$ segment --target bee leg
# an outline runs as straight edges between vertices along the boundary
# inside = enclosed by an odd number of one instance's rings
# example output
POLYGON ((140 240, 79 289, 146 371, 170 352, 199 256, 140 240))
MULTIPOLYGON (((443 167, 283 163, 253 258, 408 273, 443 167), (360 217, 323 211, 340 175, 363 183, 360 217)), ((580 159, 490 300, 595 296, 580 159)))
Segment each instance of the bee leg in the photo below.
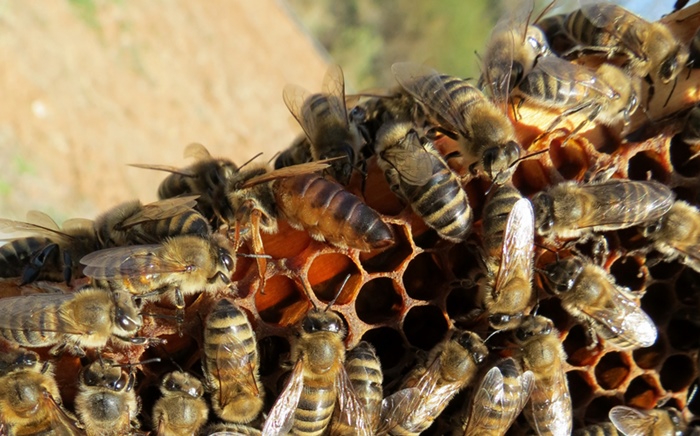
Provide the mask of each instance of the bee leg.
POLYGON ((607 256, 609 251, 607 240, 604 236, 600 234, 596 234, 591 237, 593 243, 592 250, 592 255, 595 262, 599 265, 604 265, 607 256))
POLYGON ((176 315, 178 335, 181 337, 183 336, 182 326, 184 322, 185 318, 185 302, 184 297, 179 287, 175 289, 174 296, 174 302, 176 309, 176 315))
POLYGON ((586 341, 588 344, 586 347, 587 350, 594 350, 598 346, 599 342, 598 336, 595 331, 593 327, 589 324, 585 328, 586 341))
POLYGON ((66 285, 70 286, 71 281, 72 277, 72 273, 73 263, 71 254, 67 251, 63 251, 63 275, 66 285))
POLYGON ((260 234, 260 218, 262 214, 259 210, 255 209, 250 213, 250 229, 253 247, 253 253, 254 253, 260 256, 255 259, 258 265, 258 274, 260 278, 260 293, 265 294, 265 285, 267 270, 267 258, 263 256, 265 254, 261 235, 260 234))
POLYGON ((28 264, 23 271, 22 278, 20 285, 21 286, 31 283, 38 279, 41 270, 46 263, 48 258, 58 246, 54 243, 52 243, 43 248, 37 253, 32 256, 28 264))

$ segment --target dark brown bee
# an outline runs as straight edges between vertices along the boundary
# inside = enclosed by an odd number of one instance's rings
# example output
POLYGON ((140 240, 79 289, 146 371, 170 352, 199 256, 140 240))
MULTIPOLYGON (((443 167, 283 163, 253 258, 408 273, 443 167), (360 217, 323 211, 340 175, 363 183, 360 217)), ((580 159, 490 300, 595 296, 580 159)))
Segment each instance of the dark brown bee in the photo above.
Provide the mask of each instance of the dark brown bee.
MULTIPOLYGON (((344 186, 348 184, 354 167, 360 156, 360 149, 364 146, 366 141, 355 123, 349 123, 345 97, 345 84, 342 70, 337 64, 329 67, 323 81, 322 93, 312 94, 300 87, 293 85, 287 85, 284 90, 283 95, 285 103, 292 114, 297 120, 305 132, 310 144, 311 155, 315 161, 336 158, 330 165, 329 172, 334 179, 344 186)), ((293 153, 304 153, 302 150, 293 153)), ((298 164, 303 162, 294 161, 298 164)))
POLYGON ((88 436, 117 436, 131 433, 139 427, 138 416, 140 409, 140 403, 134 390, 135 376, 134 372, 128 372, 107 358, 92 363, 82 370, 75 403, 76 411, 88 436))
POLYGON ((296 137, 291 145, 280 153, 275 160, 274 167, 276 169, 312 162, 313 160, 313 156, 311 150, 311 144, 306 134, 302 134, 296 137))
POLYGON ((153 425, 159 436, 187 436, 196 434, 207 421, 209 410, 206 402, 202 397, 204 390, 201 382, 191 374, 179 371, 175 371, 164 375, 160 388, 162 397, 157 400, 154 406, 152 415, 153 425))
POLYGON ((197 210, 208 219, 217 227, 231 222, 234 213, 227 201, 226 193, 229 179, 237 172, 238 168, 231 160, 224 158, 214 158, 204 146, 195 142, 186 147, 184 155, 187 158, 195 158, 195 163, 187 167, 180 169, 168 166, 154 165, 131 164, 135 167, 165 171, 172 173, 163 180, 158 190, 159 199, 166 199, 183 196, 198 195, 197 202, 197 210))
POLYGON ((23 346, 32 347, 54 346, 51 352, 55 354, 62 349, 66 348, 76 354, 83 354, 83 348, 103 348, 111 338, 128 343, 143 343, 143 338, 134 338, 142 324, 142 319, 129 295, 121 292, 115 293, 105 289, 86 287, 71 294, 49 293, 4 298, 0 310, 0 336, 9 341, 23 346))
POLYGON ((453 173, 442 157, 435 149, 430 141, 418 136, 411 123, 385 123, 379 130, 375 144, 378 165, 382 169, 391 188, 399 197, 408 202, 416 213, 443 238, 453 242, 464 241, 471 229, 473 214, 466 194, 457 175, 453 173))
POLYGON ((666 256, 667 260, 679 259, 683 263, 700 273, 700 211, 695 207, 685 202, 676 200, 670 210, 657 221, 643 228, 644 235, 654 244, 654 248, 666 256))
POLYGON ((397 63, 392 66, 392 71, 402 87, 424 106, 427 113, 445 129, 447 134, 456 138, 461 147, 466 163, 479 165, 491 179, 507 180, 515 169, 513 165, 521 154, 521 148, 516 139, 513 125, 503 112, 496 107, 481 91, 464 80, 440 74, 436 71, 419 65, 408 63, 397 63))

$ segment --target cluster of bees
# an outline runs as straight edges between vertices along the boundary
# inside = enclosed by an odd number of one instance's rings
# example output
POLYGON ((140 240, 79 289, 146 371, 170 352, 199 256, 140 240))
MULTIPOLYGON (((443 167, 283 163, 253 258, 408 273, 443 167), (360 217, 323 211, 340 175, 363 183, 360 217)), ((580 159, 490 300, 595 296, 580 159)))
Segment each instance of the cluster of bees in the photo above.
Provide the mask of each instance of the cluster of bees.
MULTIPOLYGON (((504 435, 523 411, 524 422, 539 435, 571 435, 574 410, 565 372, 567 357, 554 321, 538 313, 539 298, 555 296, 568 314, 587 329, 591 349, 602 343, 608 349, 630 351, 655 345, 658 327, 639 305, 641 295, 624 287, 603 267, 610 248, 603 232, 635 228, 647 251, 656 250, 665 261, 676 260, 700 273, 700 211, 658 181, 615 178, 616 168, 592 168, 584 183, 566 180, 526 197, 512 180, 519 165, 542 157, 550 136, 565 133, 561 148, 589 125, 626 126, 634 114, 663 98, 654 89, 675 82, 695 65, 700 38, 696 34, 691 45, 679 41, 663 23, 651 23, 612 3, 593 3, 566 14, 531 21, 532 5, 525 1, 497 23, 481 57, 483 71, 477 85, 416 64, 400 63, 391 67, 399 86, 385 91, 346 96, 342 69, 330 67, 318 94, 290 85, 283 91, 284 102, 306 133, 277 157, 274 166, 249 162, 237 167, 230 159, 212 157, 202 145, 191 144, 184 153, 196 162, 185 168, 137 165, 170 173, 158 188, 159 201, 145 205, 137 201, 121 204, 94 220, 70 219, 60 227, 46 215, 32 211, 25 222, 0 219, 0 230, 33 233, 0 247, 0 275, 20 283, 23 295, 4 297, 0 306, 0 335, 4 352, 0 356, 0 435, 61 434, 120 435, 144 431, 165 435, 419 434, 429 429, 457 395, 464 404, 452 405, 454 435, 504 435), (275 399, 259 376, 261 361, 254 325, 236 297, 265 295, 267 281, 280 266, 265 250, 264 235, 280 233, 282 221, 337 250, 378 255, 398 242, 390 221, 362 200, 373 168, 382 172, 390 189, 439 239, 438 248, 462 244, 477 254, 477 300, 418 364, 388 383, 375 347, 365 340, 348 349, 349 322, 333 307, 343 287, 322 307, 306 288, 311 307, 288 332, 292 339, 286 380, 275 399), (62 403, 52 359, 68 355, 82 362, 72 411, 62 403), (153 332, 163 324, 174 327, 168 341, 191 335, 201 347, 182 369, 168 353, 146 360, 149 350, 166 350, 166 340, 153 332), (527 143, 519 137, 512 121, 526 105, 557 113, 541 135, 527 143), (141 373, 158 373, 160 395, 143 411, 136 381, 141 373), (238 260, 243 257, 255 262, 255 280, 236 280, 238 260), (488 190, 478 199, 465 187, 471 180, 487 180, 488 190), (561 127, 573 116, 579 119, 570 129, 561 127), (200 311, 206 297, 214 298, 207 311, 200 311), (480 216, 471 208, 475 201, 483 205, 480 216), (173 366, 173 372, 154 369, 173 366)), ((580 435, 672 435, 692 431, 682 412, 671 407, 642 410, 622 405, 610 408, 608 421, 575 430, 580 435)), ((700 144, 700 109, 689 111, 678 137, 693 148, 700 144)))

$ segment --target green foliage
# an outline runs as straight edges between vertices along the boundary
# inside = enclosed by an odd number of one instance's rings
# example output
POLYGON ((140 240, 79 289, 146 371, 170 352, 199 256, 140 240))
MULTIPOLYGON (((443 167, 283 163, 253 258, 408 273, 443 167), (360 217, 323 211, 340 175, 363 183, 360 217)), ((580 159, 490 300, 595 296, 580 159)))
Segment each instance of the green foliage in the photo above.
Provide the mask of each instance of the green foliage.
POLYGON ((96 0, 68 0, 69 3, 84 22, 90 27, 96 30, 100 29, 99 23, 97 19, 97 7, 96 0))

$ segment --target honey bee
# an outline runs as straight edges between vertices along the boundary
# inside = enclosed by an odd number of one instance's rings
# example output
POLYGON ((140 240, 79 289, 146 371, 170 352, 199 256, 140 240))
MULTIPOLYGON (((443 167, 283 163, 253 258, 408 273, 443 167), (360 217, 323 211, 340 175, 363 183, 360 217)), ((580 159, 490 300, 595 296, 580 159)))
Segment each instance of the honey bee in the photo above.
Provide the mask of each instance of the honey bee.
POLYGON ((246 315, 230 299, 220 299, 206 318, 203 348, 204 352, 203 369, 207 387, 211 392, 213 411, 223 420, 236 423, 248 423, 257 417, 263 407, 264 389, 259 378, 259 359, 255 335, 246 315))
POLYGON ((168 166, 156 165, 130 164, 136 167, 164 171, 172 173, 162 181, 157 192, 160 199, 166 199, 190 195, 200 195, 197 199, 197 210, 217 226, 231 222, 234 212, 228 203, 226 194, 228 182, 234 174, 238 171, 238 167, 231 160, 224 158, 214 158, 204 146, 194 142, 185 148, 184 158, 195 158, 195 163, 187 167, 180 169, 168 166))
POLYGON ((508 218, 515 204, 523 197, 519 190, 511 183, 506 183, 493 187, 488 194, 483 208, 482 231, 482 242, 486 258, 492 259, 496 262, 492 265, 494 269, 498 267, 497 262, 501 255, 503 247, 503 240, 508 218))
POLYGON ((559 339, 559 333, 549 319, 536 315, 532 315, 525 318, 520 326, 515 331, 515 340, 519 347, 516 349, 515 358, 521 361, 525 370, 534 373, 534 385, 529 401, 524 410, 525 416, 532 427, 540 435, 570 435, 572 428, 572 407, 568 384, 563 367, 566 357, 559 339))
POLYGON ((645 237, 652 241, 656 250, 665 255, 668 260, 678 259, 684 264, 699 272, 700 272, 700 226, 700 211, 696 208, 685 202, 677 200, 668 212, 655 222, 643 228, 643 233, 645 237))
POLYGON ((609 2, 604 1, 584 5, 579 9, 569 14, 565 23, 565 29, 569 37, 578 44, 583 52, 596 52, 605 54, 609 58, 620 54, 627 59, 626 67, 638 77, 649 77, 652 82, 660 81, 665 84, 675 79, 685 65, 689 56, 688 49, 675 38, 666 25, 660 22, 648 22, 622 7, 609 2))
POLYGON ((316 161, 334 158, 340 158, 333 161, 329 169, 331 176, 342 185, 348 185, 354 167, 360 155, 360 151, 366 142, 360 130, 355 123, 349 123, 345 98, 345 84, 342 70, 337 64, 329 67, 323 80, 322 93, 311 94, 306 90, 295 85, 287 85, 284 89, 283 94, 284 102, 303 129, 310 143, 310 149, 312 157, 316 161))
POLYGON ((102 359, 92 363, 82 370, 78 387, 78 393, 75 400, 75 408, 88 436, 105 436, 130 434, 139 427, 138 416, 140 405, 134 389, 135 377, 133 372, 127 372, 109 359, 102 359))
POLYGON ((630 115, 639 107, 640 82, 629 77, 621 69, 609 64, 602 64, 594 71, 554 56, 539 59, 537 64, 521 82, 513 92, 513 96, 533 102, 538 105, 550 108, 559 108, 564 110, 544 131, 551 131, 564 119, 574 113, 588 114, 586 119, 573 129, 569 135, 575 134, 589 122, 595 121, 607 125, 613 125, 622 120, 626 125, 630 120, 630 115))
MULTIPOLYGON (((367 342, 361 341, 358 345, 346 353, 345 367, 352 386, 364 411, 369 424, 369 429, 376 429, 379 424, 380 414, 382 409, 383 391, 382 387, 383 375, 380 362, 376 354, 374 347, 367 342)), ((354 434, 355 428, 347 429, 337 428, 334 427, 331 433, 336 434, 354 434)))
POLYGON ((353 428, 356 435, 369 435, 373 432, 363 407, 356 395, 344 366, 346 326, 337 312, 313 308, 308 313, 299 326, 297 341, 292 345, 291 356, 294 366, 287 382, 269 414, 262 431, 263 435, 274 435, 291 433, 299 435, 321 435, 327 430, 335 409, 339 424, 344 428, 353 428))
POLYGON ((215 424, 207 426, 201 434, 211 436, 258 436, 262 435, 261 431, 249 426, 239 424, 223 423, 215 424))
POLYGON ((657 409, 644 411, 625 406, 615 406, 610 410, 609 415, 610 420, 618 431, 628 436, 654 436, 658 435, 681 436, 685 428, 679 412, 673 408, 657 409))
POLYGON ((412 209, 432 228, 443 238, 456 243, 465 240, 471 228, 473 216, 467 196, 458 178, 452 171, 428 139, 420 138, 411 123, 385 123, 379 130, 375 144, 378 165, 382 169, 391 188, 398 196, 411 205, 412 209))
POLYGON ((72 219, 65 221, 61 229, 55 221, 45 214, 37 211, 32 211, 27 214, 27 222, 0 219, 0 231, 7 232, 29 232, 35 235, 14 240, 0 248, 0 277, 15 277, 21 272, 23 285, 37 280, 64 281, 69 285, 72 279, 82 277, 82 268, 78 261, 82 256, 98 249, 99 247, 92 221, 85 219, 72 219))
POLYGON ((612 423, 603 423, 599 424, 593 425, 578 429, 573 432, 572 436, 616 436, 621 435, 612 423))
POLYGON ((64 294, 54 293, 36 294, 4 298, 0 310, 0 336, 11 342, 22 346, 33 347, 53 346, 51 351, 54 355, 66 348, 76 354, 83 355, 83 348, 103 348, 111 338, 130 344, 143 344, 145 339, 134 337, 142 324, 142 319, 129 295, 124 293, 115 293, 99 288, 85 287, 73 293, 64 294))
POLYGON ((279 154, 275 160, 274 167, 276 169, 307 163, 313 161, 313 156, 311 150, 311 144, 306 134, 302 134, 295 138, 290 146, 279 154))
POLYGON ((159 243, 169 237, 186 234, 196 235, 207 239, 211 234, 211 228, 206 218, 194 209, 198 196, 187 196, 162 200, 144 205, 138 200, 127 202, 113 208, 102 215, 95 220, 95 228, 100 247, 105 248, 131 245, 159 243))
MULTIPOLYGON (((502 237, 502 248, 499 256, 489 257, 486 262, 488 273, 485 285, 481 287, 481 297, 489 317, 489 323, 495 329, 512 329, 519 325, 527 309, 532 303, 533 296, 532 287, 534 251, 534 216, 530 201, 525 198, 521 198, 516 201, 508 215, 508 219, 502 237)), ((500 239, 496 232, 491 231, 491 234, 500 239)), ((487 246, 494 244, 487 242, 487 246)), ((490 218, 485 216, 485 221, 490 218)), ((510 201, 506 197, 506 203, 510 201)))
POLYGON ((391 435, 417 435, 427 429, 440 414, 455 395, 472 381, 481 365, 488 355, 488 349, 476 333, 453 331, 450 336, 432 349, 428 357, 427 366, 419 366, 412 370, 402 384, 400 390, 385 400, 389 404, 394 405, 382 416, 384 421, 391 422, 393 426, 387 429, 391 435), (397 420, 392 414, 399 414, 403 417, 397 420), (392 396, 399 396, 400 400, 394 400, 392 396))
POLYGON ((392 66, 392 72, 401 86, 425 107, 425 111, 440 124, 442 128, 447 130, 446 134, 458 140, 466 163, 480 166, 491 179, 503 180, 508 179, 514 170, 513 165, 521 155, 521 148, 516 139, 514 128, 509 119, 478 89, 465 80, 440 74, 435 70, 411 63, 397 63, 392 66))
POLYGON ((204 390, 201 382, 191 374, 179 371, 175 371, 164 375, 160 388, 162 397, 157 400, 154 406, 152 415, 153 425, 159 436, 184 436, 197 434, 200 428, 206 423, 209 411, 206 401, 202 397, 204 390))
POLYGON ((185 304, 184 297, 199 292, 210 292, 230 283, 230 277, 235 266, 233 258, 223 244, 218 243, 216 238, 206 239, 190 235, 182 235, 170 238, 161 244, 111 248, 94 252, 82 258, 80 262, 85 265, 84 273, 92 279, 98 286, 117 291, 123 291, 142 299, 158 298, 162 295, 166 295, 179 311, 184 310, 185 304))
POLYGON ((648 347, 655 343, 657 336, 656 325, 634 300, 634 296, 626 289, 615 284, 614 278, 600 266, 577 257, 571 257, 553 263, 545 267, 543 273, 551 291, 560 298, 564 309, 606 341, 613 348, 624 350, 648 347))
POLYGON ((482 59, 482 72, 479 82, 479 87, 488 89, 494 101, 503 105, 505 109, 511 90, 530 72, 539 57, 550 54, 549 46, 542 30, 528 23, 534 7, 533 0, 521 2, 509 10, 496 24, 487 42, 482 59))
MULTIPOLYGON (((236 234, 243 227, 249 227, 254 254, 264 254, 260 232, 277 233, 277 218, 282 217, 294 228, 308 231, 312 238, 329 243, 339 248, 352 248, 364 251, 385 247, 393 243, 393 230, 382 220, 380 215, 339 184, 314 173, 327 167, 325 162, 314 162, 271 171, 267 166, 252 166, 240 172, 229 193, 229 199, 236 212, 236 234)), ((267 263, 263 257, 258 257, 258 265, 264 288, 264 277, 267 263)))
POLYGON ((657 220, 669 211, 673 203, 674 195, 668 187, 656 181, 637 181, 613 179, 605 181, 580 185, 574 181, 561 183, 535 195, 532 200, 535 211, 537 233, 545 237, 570 239, 579 238, 591 232, 617 230, 657 220))
POLYGON ((51 435, 72 436, 82 434, 75 418, 62 407, 59 389, 53 375, 53 368, 49 362, 40 363, 38 354, 33 352, 21 351, 17 354, 3 353, 2 371, 0 371, 0 430, 2 434, 19 436, 40 434, 51 435))
POLYGON ((476 389, 472 401, 470 414, 464 434, 466 436, 491 436, 504 435, 521 411, 527 402, 534 386, 534 374, 530 371, 523 372, 512 358, 506 358, 499 362, 487 372, 480 384, 476 389))

